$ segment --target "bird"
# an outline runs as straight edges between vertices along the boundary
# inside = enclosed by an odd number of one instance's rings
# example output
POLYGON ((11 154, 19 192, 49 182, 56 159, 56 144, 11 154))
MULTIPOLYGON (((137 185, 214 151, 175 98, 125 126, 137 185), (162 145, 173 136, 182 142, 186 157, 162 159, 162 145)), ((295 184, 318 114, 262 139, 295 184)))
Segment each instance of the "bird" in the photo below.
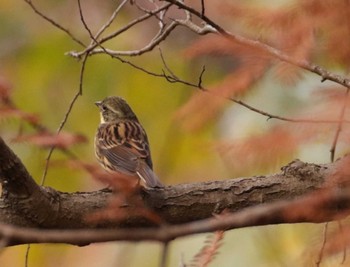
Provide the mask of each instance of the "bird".
POLYGON ((96 157, 101 166, 106 170, 111 173, 115 172, 140 178, 146 188, 164 187, 153 170, 153 166, 147 134, 133 111, 126 101, 122 97, 116 96, 109 96, 100 101, 94 103, 99 108, 100 114, 100 123, 96 132, 94 144, 96 157))

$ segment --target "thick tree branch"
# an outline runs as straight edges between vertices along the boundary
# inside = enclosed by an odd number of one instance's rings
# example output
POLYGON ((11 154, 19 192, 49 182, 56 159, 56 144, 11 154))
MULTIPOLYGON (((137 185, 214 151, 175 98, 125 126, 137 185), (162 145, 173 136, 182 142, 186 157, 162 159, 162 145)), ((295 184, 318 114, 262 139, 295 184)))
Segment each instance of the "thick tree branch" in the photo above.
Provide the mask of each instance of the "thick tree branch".
POLYGON ((231 214, 222 215, 215 217, 179 225, 167 225, 156 228, 136 228, 131 231, 126 229, 88 230, 44 230, 23 228, 0 224, 0 235, 2 239, 7 241, 6 245, 13 245, 31 243, 66 243, 78 245, 84 245, 94 242, 104 242, 122 240, 134 241, 147 240, 160 241, 165 243, 179 237, 188 235, 215 231, 216 230, 224 230, 271 224, 292 223, 309 222, 318 223, 345 217, 348 214, 350 206, 350 195, 349 188, 343 191, 335 190, 325 190, 291 201, 281 201, 270 204, 263 204, 231 214))
MULTIPOLYGON (((147 206, 159 214, 165 222, 172 224, 184 223, 211 217, 213 212, 219 212, 223 210, 236 211, 263 203, 267 203, 281 199, 288 200, 307 193, 321 186, 325 178, 330 172, 329 166, 323 165, 306 164, 299 161, 295 161, 284 168, 282 172, 274 175, 232 179, 228 180, 170 186, 163 189, 150 189, 142 193, 142 197, 147 206)), ((0 214, 1 222, 15 225, 48 228, 80 228, 93 227, 84 220, 84 216, 100 209, 106 205, 106 200, 111 196, 111 192, 106 191, 67 193, 57 191, 51 188, 41 187, 36 184, 16 155, 9 148, 0 138, 0 179, 3 185, 3 194, 0 200, 0 214)), ((146 226, 150 223, 138 218, 127 218, 126 222, 122 222, 126 226, 146 226)), ((122 209, 128 209, 132 210, 132 206, 126 206, 122 209)))
MULTIPOLYGON (((322 222, 343 216, 350 206, 349 191, 326 190, 299 198, 301 196, 324 187, 327 177, 331 177, 338 170, 336 164, 317 165, 304 163, 297 160, 282 168, 282 172, 277 174, 217 181, 169 186, 163 189, 151 189, 145 190, 139 195, 147 206, 153 210, 164 220, 165 224, 155 228, 154 224, 144 218, 131 215, 121 222, 108 222, 97 225, 90 223, 85 219, 87 215, 97 211, 104 207, 112 193, 107 190, 91 192, 63 193, 47 187, 41 187, 36 184, 19 159, 0 137, 0 180, 3 186, 3 192, 0 202, 0 235, 6 246, 27 243, 49 242, 56 243, 61 242, 81 245, 93 242, 102 242, 114 240, 155 240, 166 242, 180 236, 217 230, 269 224, 308 222, 322 222), (94 230, 90 228, 111 228, 119 225, 125 227, 138 227, 132 231, 122 228, 118 230, 106 229, 94 230), (220 213, 224 211, 224 215, 220 215, 220 219, 213 217, 213 213, 220 213), (66 229, 81 229, 70 231, 66 229), (234 214, 227 215, 228 211, 234 214)), ((132 205, 123 205, 122 209, 127 214, 134 214, 132 205)))

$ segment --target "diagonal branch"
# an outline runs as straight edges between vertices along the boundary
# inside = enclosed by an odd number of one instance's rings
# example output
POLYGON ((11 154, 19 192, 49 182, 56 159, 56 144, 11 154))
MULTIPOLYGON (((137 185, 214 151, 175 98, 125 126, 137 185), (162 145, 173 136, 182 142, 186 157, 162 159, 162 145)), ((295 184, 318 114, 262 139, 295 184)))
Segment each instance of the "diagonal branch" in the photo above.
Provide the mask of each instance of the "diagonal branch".
POLYGON ((115 56, 138 56, 150 51, 151 51, 164 40, 168 37, 168 35, 180 24, 176 22, 171 22, 165 29, 161 29, 153 39, 146 45, 143 48, 135 50, 129 51, 117 51, 105 48, 101 49, 96 48, 90 52, 90 54, 94 54, 107 53, 108 55, 115 56))
POLYGON ((69 55, 73 57, 80 58, 85 54, 89 54, 90 53, 96 48, 105 42, 108 41, 125 32, 136 25, 144 21, 161 12, 169 8, 172 4, 167 3, 163 6, 156 9, 133 20, 123 27, 111 34, 107 36, 100 39, 98 43, 94 43, 89 46, 84 50, 79 52, 72 51, 68 53, 69 55))
POLYGON ((128 2, 130 1, 126 0, 123 0, 118 6, 113 13, 109 19, 100 29, 96 34, 94 37, 94 39, 98 39, 101 35, 112 23, 120 12, 124 5, 128 2))
MULTIPOLYGON (((83 79, 85 71, 86 61, 87 63, 88 54, 86 54, 83 59, 80 72, 79 82, 79 86, 78 90, 73 97, 63 118, 56 132, 57 135, 61 132, 66 123, 71 112, 79 96, 81 96, 83 92, 83 79)), ((49 151, 47 156, 45 165, 44 170, 41 181, 41 185, 44 185, 45 183, 51 157, 56 147, 52 146, 49 151)), ((67 150, 63 150, 64 153, 72 158, 74 158, 73 154, 67 150)))
POLYGON ((47 16, 43 13, 33 4, 32 0, 24 0, 32 9, 33 11, 45 20, 47 21, 55 27, 64 32, 74 41, 80 45, 84 47, 85 47, 85 44, 74 36, 69 30, 65 28, 61 25, 52 19, 47 16))
MULTIPOLYGON (((213 97, 224 98, 235 103, 240 105, 252 111, 267 117, 267 120, 273 119, 295 123, 320 123, 329 124, 350 123, 350 120, 335 120, 300 118, 295 118, 276 115, 257 108, 241 100, 234 97, 219 95, 211 91, 207 88, 202 85, 202 79, 205 68, 203 68, 200 74, 197 82, 193 82, 181 79, 171 71, 168 74, 163 71, 163 73, 159 73, 148 70, 129 61, 119 56, 111 55, 114 58, 118 60, 123 63, 127 64, 136 69, 147 74, 159 78, 167 79, 166 80, 171 83, 179 83, 202 91, 213 96, 213 97)), ((170 69, 164 62, 164 57, 161 53, 161 57, 166 70, 170 69)))
POLYGON ((349 97, 349 92, 350 88, 347 88, 345 93, 344 100, 340 113, 339 118, 340 120, 337 127, 335 135, 333 141, 330 151, 331 158, 330 158, 332 163, 333 162, 335 158, 335 154, 336 148, 340 134, 340 133, 342 130, 343 126, 343 122, 345 115, 346 110, 349 97))

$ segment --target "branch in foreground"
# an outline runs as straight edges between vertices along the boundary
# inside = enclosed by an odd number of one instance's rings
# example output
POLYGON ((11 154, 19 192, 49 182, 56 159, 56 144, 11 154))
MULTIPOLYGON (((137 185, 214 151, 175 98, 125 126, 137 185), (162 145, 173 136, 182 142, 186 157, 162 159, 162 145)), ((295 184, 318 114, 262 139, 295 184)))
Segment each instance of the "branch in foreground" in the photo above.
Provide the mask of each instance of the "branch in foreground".
MULTIPOLYGON (((239 178, 221 181, 177 185, 159 189, 148 190, 143 193, 143 200, 148 207, 153 210, 166 222, 170 224, 177 224, 190 222, 211 217, 215 213, 225 210, 233 212, 263 203, 268 203, 282 199, 288 200, 307 193, 321 187, 325 178, 329 172, 329 167, 303 163, 297 160, 285 168, 284 172, 272 175, 246 178, 239 178)), ((84 220, 85 216, 104 208, 112 193, 104 190, 91 192, 66 193, 43 187, 41 187, 43 195, 38 202, 30 196, 23 198, 11 196, 0 199, 0 206, 6 203, 17 203, 17 206, 9 205, 0 209, 0 222, 28 227, 53 228, 63 229, 68 228, 85 228, 114 226, 135 227, 151 226, 150 222, 138 217, 127 217, 123 223, 110 222, 99 225, 92 225, 84 220), (52 205, 38 211, 38 206, 42 205, 44 197, 46 197, 44 203, 48 202, 52 205), (33 220, 34 214, 37 219, 33 220)), ((132 205, 121 207, 125 213, 134 214, 132 205)))
POLYGON ((86 245, 90 243, 122 240, 127 241, 151 240, 156 241, 167 242, 179 237, 183 236, 220 230, 226 230, 254 226, 287 223, 294 223, 309 222, 318 223, 343 218, 348 214, 350 207, 350 191, 347 189, 343 191, 335 190, 324 190, 293 201, 282 201, 275 203, 261 205, 231 214, 227 214, 212 218, 180 225, 164 226, 157 228, 136 228, 131 231, 127 229, 107 230, 43 230, 23 228, 0 224, 0 235, 7 241, 7 245, 13 245, 31 243, 66 243, 78 245, 86 245))

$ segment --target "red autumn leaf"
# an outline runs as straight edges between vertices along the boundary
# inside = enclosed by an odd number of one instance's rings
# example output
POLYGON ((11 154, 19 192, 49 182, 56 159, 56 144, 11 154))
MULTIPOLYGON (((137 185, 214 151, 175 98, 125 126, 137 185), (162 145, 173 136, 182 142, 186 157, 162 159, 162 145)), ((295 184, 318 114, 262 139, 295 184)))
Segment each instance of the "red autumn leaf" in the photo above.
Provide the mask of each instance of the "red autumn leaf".
POLYGON ((178 109, 174 116, 176 120, 180 122, 183 128, 190 131, 194 131, 199 129, 207 122, 211 119, 213 119, 222 108, 225 103, 229 103, 228 98, 243 94, 253 87, 256 81, 262 77, 267 67, 267 61, 261 60, 252 65, 246 65, 244 64, 229 75, 219 84, 211 87, 209 93, 195 93, 188 102, 178 109))
POLYGON ((66 149, 71 146, 78 143, 86 142, 87 138, 84 136, 80 134, 74 134, 66 132, 62 132, 58 134, 56 134, 45 132, 41 132, 36 134, 28 135, 22 135, 18 137, 17 137, 12 141, 19 142, 28 142, 36 145, 40 147, 46 148, 50 147, 55 146, 59 148, 66 149))
POLYGON ((248 137, 241 140, 223 140, 216 143, 215 147, 227 166, 237 173, 249 169, 261 167, 272 166, 281 159, 290 157, 296 149, 298 144, 300 141, 300 136, 289 131, 291 130, 280 127, 275 127, 265 133, 248 137))
POLYGON ((212 234, 208 235, 204 243, 205 243, 203 247, 201 249, 194 257, 189 265, 189 267, 207 267, 214 260, 218 253, 218 251, 222 244, 222 242, 224 235, 224 231, 217 231, 212 234))
POLYGON ((73 168, 82 169, 89 173, 93 178, 109 186, 117 191, 123 191, 125 195, 128 192, 132 193, 135 191, 135 187, 139 186, 139 181, 138 177, 137 177, 115 172, 108 172, 102 168, 99 164, 95 163, 88 163, 78 160, 70 160, 69 165, 73 168))
MULTIPOLYGON (((4 117, 5 118, 9 117, 13 117, 17 118, 22 119, 30 123, 34 123, 35 124, 39 123, 39 118, 37 115, 30 113, 25 112, 19 109, 12 107, 6 107, 4 108, 0 108, 0 118, 4 117)), ((1 95, 1 91, 0 93, 1 95)))

